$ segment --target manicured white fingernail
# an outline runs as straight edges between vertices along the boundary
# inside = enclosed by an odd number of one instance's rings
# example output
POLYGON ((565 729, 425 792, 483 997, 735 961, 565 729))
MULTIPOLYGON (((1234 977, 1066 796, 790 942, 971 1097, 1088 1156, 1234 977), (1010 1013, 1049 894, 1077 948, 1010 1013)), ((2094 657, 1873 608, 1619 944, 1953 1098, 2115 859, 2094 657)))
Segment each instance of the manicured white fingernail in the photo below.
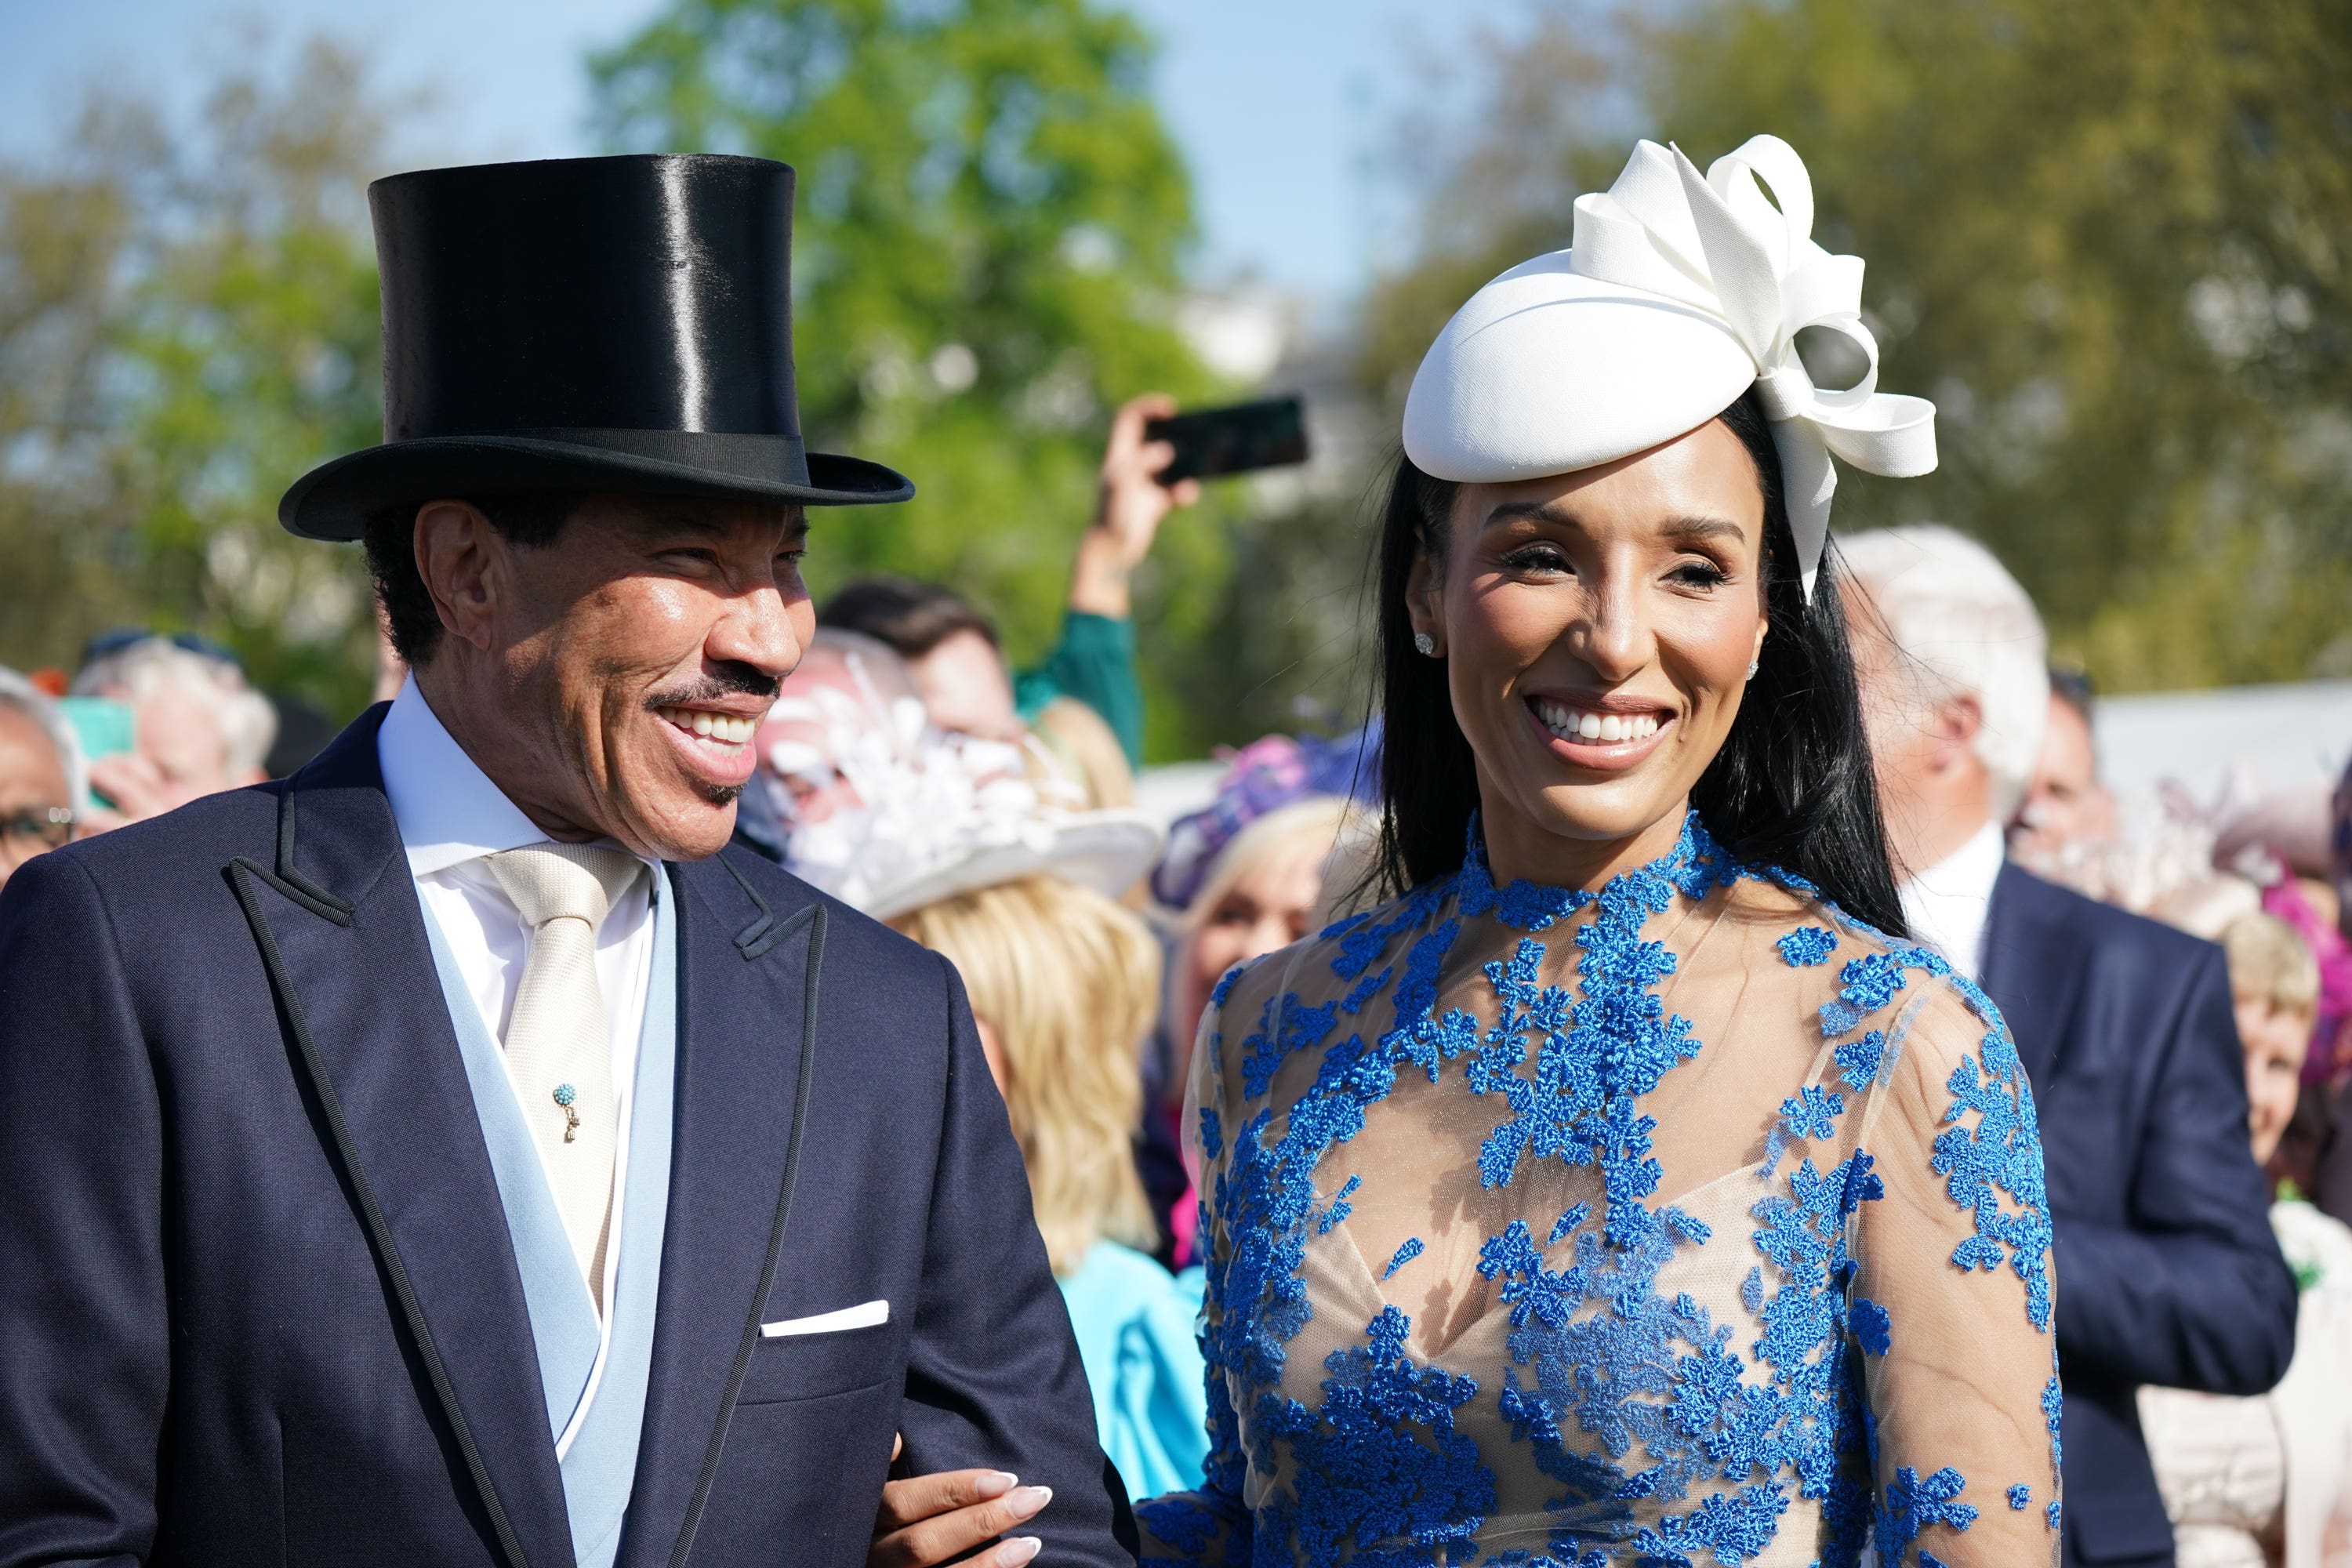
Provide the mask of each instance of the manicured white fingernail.
POLYGON ((1041 1511, 1051 1500, 1053 1494, 1050 1487, 1032 1486, 1014 1491, 1007 1500, 1008 1510, 1016 1520, 1025 1520, 1041 1511))
POLYGON ((1003 1542, 996 1551, 1001 1568, 1021 1568, 1036 1557, 1042 1548, 1042 1539, 1034 1537, 1017 1537, 1003 1542))
POLYGON ((973 1484, 974 1494, 981 1500, 990 1500, 1003 1496, 1018 1485, 1018 1477, 1009 1472, 986 1472, 978 1477, 973 1484))

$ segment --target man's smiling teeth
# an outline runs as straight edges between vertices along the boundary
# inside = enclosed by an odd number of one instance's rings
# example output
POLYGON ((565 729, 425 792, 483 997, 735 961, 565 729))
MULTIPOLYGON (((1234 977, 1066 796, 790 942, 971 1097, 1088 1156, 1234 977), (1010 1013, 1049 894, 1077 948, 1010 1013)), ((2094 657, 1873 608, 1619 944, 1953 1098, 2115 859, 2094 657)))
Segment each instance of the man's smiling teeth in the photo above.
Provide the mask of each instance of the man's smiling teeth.
POLYGON ((1621 714, 1583 711, 1556 703, 1538 700, 1532 703, 1537 715, 1550 731, 1563 739, 1609 742, 1645 739, 1656 733, 1661 725, 1656 713, 1621 714))
POLYGON ((660 717, 702 739, 725 745, 747 744, 757 731, 757 720, 683 708, 666 708, 657 710, 660 717))

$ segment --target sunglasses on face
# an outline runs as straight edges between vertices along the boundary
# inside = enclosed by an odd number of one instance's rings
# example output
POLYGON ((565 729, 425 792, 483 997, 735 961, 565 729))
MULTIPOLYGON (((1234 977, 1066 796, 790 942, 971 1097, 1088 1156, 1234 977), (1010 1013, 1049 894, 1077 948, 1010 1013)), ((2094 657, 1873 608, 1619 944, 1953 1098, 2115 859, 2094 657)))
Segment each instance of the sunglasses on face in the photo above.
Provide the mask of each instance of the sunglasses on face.
POLYGON ((69 842, 77 815, 72 809, 60 806, 23 808, 0 816, 0 855, 17 862, 69 842))

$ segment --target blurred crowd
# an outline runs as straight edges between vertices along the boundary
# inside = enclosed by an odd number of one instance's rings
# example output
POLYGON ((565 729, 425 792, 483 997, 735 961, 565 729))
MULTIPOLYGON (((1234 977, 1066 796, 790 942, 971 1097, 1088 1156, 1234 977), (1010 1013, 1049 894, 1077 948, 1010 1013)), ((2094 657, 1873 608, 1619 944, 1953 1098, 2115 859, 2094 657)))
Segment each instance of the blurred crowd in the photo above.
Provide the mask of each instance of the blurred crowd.
MULTIPOLYGON (((1105 455, 1097 515, 1079 539, 1060 637, 1034 668, 1014 668, 985 609, 944 585, 879 576, 848 584, 818 605, 816 637, 756 735, 761 768, 740 800, 740 835, 810 881, 950 958, 961 972, 1030 1174, 1038 1221, 1076 1327, 1108 1450, 1138 1497, 1197 1486, 1205 1448, 1191 1184, 1181 1138, 1193 1034, 1213 988, 1233 970, 1370 902, 1380 726, 1341 736, 1268 735, 1225 755, 1214 788, 1171 816, 1137 805, 1144 712, 1129 585, 1164 521, 1198 489, 1157 479, 1171 453, 1143 432, 1171 405, 1146 397, 1119 411, 1105 455)), ((2341 1397, 2352 1363, 2352 1136, 2344 1130, 2352 1063, 2352 772, 2342 782, 2202 805, 2176 795, 2127 813, 2101 779, 2091 678, 2051 664, 2034 607, 1998 561, 1959 534, 1928 526, 1849 535, 1843 549, 1857 604, 1866 717, 1913 932, 1973 975, 1990 958, 1989 911, 2006 866, 2217 943, 2226 959, 2249 1110, 2244 1135, 2272 1185, 2273 1229, 2305 1292, 2293 1369, 2272 1394, 2244 1400, 2145 1386, 2138 1401, 2184 1563, 2324 1562, 2352 1549, 2352 1419, 2341 1397)), ((125 630, 92 640, 73 671, 0 672, 0 879, 34 855, 298 766, 325 728, 303 714, 291 735, 227 649, 194 637, 125 630)))

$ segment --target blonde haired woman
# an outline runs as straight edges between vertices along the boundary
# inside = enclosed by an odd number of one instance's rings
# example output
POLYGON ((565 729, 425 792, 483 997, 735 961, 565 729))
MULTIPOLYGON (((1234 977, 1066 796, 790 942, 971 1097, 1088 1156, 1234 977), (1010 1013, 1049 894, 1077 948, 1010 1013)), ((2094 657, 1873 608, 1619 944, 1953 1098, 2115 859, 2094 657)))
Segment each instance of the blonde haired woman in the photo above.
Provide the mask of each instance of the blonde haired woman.
POLYGON ((895 928, 950 959, 963 976, 984 1047, 1029 1171, 1035 1216, 1076 1328, 1106 1449, 1136 1496, 1198 1485, 1206 1447, 1202 1361, 1192 1336, 1197 1302, 1149 1255, 1156 1229, 1130 1152, 1142 1096, 1135 1047, 1150 1025, 1161 969, 1157 943, 1139 918, 1102 894, 1045 874, 955 894, 892 920, 895 928))

